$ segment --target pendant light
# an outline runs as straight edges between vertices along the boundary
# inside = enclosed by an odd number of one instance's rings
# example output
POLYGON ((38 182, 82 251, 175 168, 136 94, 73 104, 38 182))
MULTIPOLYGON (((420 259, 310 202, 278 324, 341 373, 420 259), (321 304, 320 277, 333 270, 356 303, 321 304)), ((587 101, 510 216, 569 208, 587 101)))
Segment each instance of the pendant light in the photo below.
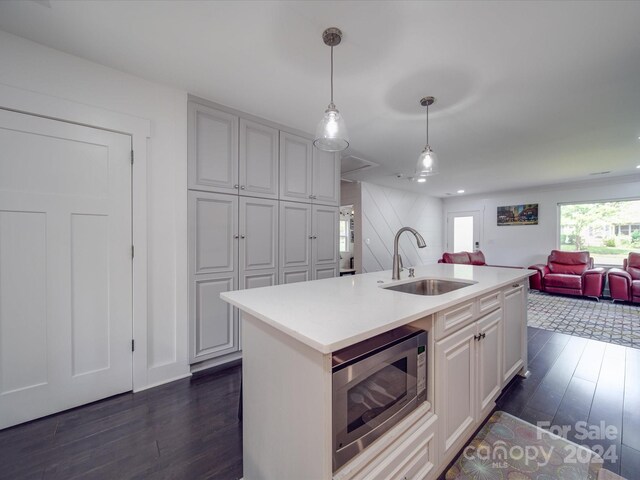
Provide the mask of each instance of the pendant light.
POLYGON ((438 173, 438 161, 435 153, 431 148, 429 144, 428 113, 429 106, 435 102, 435 98, 431 96, 421 98, 420 103, 421 105, 426 107, 426 144, 424 149, 421 153, 418 158, 416 169, 416 174, 420 177, 434 175, 438 173))
POLYGON ((333 102, 333 47, 341 43, 342 32, 338 28, 332 27, 325 30, 322 35, 324 43, 331 48, 331 100, 316 130, 316 135, 313 143, 319 149, 324 151, 335 152, 345 150, 349 145, 349 140, 344 120, 339 112, 333 102))

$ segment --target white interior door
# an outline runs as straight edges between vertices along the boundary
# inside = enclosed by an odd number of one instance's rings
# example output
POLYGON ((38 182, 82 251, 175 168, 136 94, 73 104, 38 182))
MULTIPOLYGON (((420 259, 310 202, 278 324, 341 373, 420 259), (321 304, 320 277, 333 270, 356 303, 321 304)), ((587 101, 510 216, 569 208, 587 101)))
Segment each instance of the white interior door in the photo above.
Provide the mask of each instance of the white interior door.
POLYGON ((131 140, 129 136, 29 115, 0 110, 0 429, 9 426, 129 390, 132 386, 132 270, 131 247, 131 140))
POLYGON ((459 252, 464 251, 471 252, 476 251, 481 249, 480 231, 481 211, 469 211, 467 212, 450 212, 447 216, 447 252, 459 252))

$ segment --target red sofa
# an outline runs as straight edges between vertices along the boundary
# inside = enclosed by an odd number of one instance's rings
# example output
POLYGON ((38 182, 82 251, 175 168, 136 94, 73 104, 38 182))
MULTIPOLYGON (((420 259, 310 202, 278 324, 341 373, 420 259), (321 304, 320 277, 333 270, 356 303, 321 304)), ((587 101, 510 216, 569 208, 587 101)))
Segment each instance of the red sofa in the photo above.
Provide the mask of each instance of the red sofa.
POLYGON ((467 264, 474 265, 486 265, 484 254, 480 251, 475 252, 471 252, 443 253, 442 258, 438 260, 438 263, 467 264))
POLYGON ((540 264, 530 266, 529 269, 536 270, 537 274, 530 277, 530 288, 546 292, 591 297, 598 300, 602 293, 605 281, 605 268, 593 268, 593 261, 588 251, 570 252, 552 250, 546 265, 540 264))
POLYGON ((482 251, 468 252, 462 251, 464 252, 449 253, 445 252, 440 260, 438 260, 438 263, 463 264, 479 266, 488 266, 506 268, 522 268, 524 267, 512 266, 492 265, 486 264, 484 255, 482 251))
POLYGON ((612 300, 631 301, 629 302, 640 303, 640 253, 630 253, 628 257, 623 263, 623 269, 615 268, 610 269, 608 273, 609 288, 612 300))

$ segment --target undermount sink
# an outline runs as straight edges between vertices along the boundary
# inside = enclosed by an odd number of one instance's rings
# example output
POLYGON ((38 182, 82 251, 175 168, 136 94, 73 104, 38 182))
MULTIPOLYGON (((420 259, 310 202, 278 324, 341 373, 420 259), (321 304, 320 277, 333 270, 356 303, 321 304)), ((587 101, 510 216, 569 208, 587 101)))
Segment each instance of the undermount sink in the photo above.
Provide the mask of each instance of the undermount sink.
POLYGON ((407 283, 389 286, 384 288, 395 291, 417 295, 432 296, 444 294, 472 285, 477 282, 469 282, 438 279, 431 278, 429 279, 422 279, 407 283))

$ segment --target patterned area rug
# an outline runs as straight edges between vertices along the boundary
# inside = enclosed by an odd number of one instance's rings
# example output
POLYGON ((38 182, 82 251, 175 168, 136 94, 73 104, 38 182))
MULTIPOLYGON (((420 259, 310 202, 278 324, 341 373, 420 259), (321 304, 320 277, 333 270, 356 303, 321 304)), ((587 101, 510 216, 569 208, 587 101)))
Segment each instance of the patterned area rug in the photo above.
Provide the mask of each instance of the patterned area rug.
POLYGON ((613 303, 608 300, 601 300, 597 302, 592 299, 554 295, 533 290, 529 291, 528 309, 528 325, 534 327, 636 348, 640 348, 640 306, 627 304, 613 303))
POLYGON ((602 458, 585 448, 503 412, 497 410, 462 453, 446 474, 445 480, 597 480, 602 466, 602 458))

